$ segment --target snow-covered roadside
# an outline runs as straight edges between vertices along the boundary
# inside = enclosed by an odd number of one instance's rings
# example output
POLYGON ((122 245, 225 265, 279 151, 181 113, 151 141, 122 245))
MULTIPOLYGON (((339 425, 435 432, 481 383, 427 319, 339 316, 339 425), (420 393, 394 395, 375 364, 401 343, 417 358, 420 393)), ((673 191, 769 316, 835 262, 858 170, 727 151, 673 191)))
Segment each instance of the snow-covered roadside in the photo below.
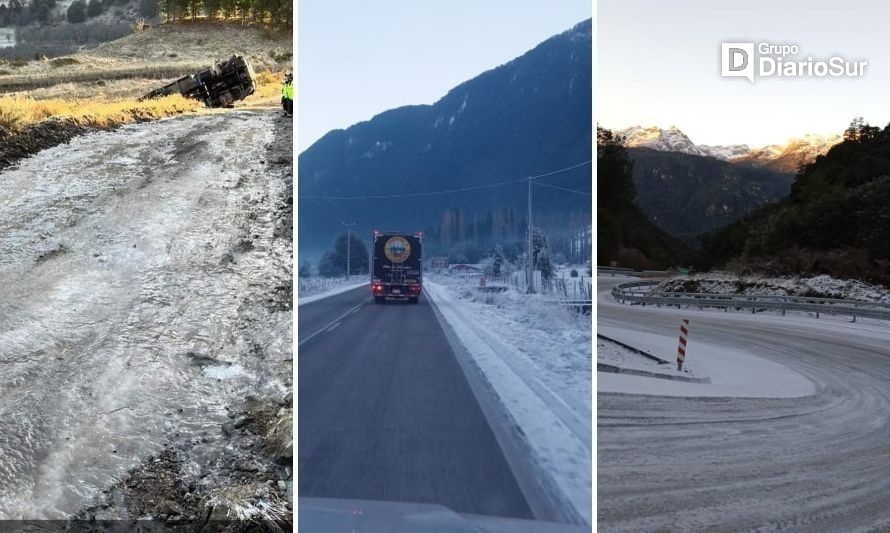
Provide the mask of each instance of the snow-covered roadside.
MULTIPOLYGON (((696 315, 720 313, 721 319, 725 313, 718 311, 680 310, 665 308, 644 308, 635 307, 632 312, 644 315, 651 313, 676 315, 678 329, 681 318, 692 318, 686 358, 684 366, 692 376, 709 378, 712 383, 696 383, 639 376, 598 372, 597 392, 609 392, 692 397, 734 397, 785 398, 806 396, 815 393, 815 385, 803 376, 785 366, 750 352, 702 342, 695 336, 696 315)), ((623 313, 631 311, 629 307, 614 301, 609 292, 601 289, 598 294, 599 315, 597 333, 642 350, 662 359, 675 361, 678 336, 661 335, 632 328, 614 319, 608 309, 612 308, 623 313)), ((766 320, 764 316, 737 314, 739 320, 766 320)), ((625 364, 632 360, 628 355, 625 364)))
POLYGON ((666 364, 646 357, 609 340, 598 338, 596 351, 598 367, 602 364, 624 370, 639 371, 657 375, 668 376, 672 379, 676 376, 682 376, 686 378, 706 378, 693 366, 686 365, 682 373, 676 371, 676 366, 672 361, 666 364))
POLYGON ((588 316, 574 316, 562 308, 545 304, 539 297, 530 297, 511 290, 503 293, 477 293, 473 281, 437 276, 434 281, 428 278, 425 283, 426 292, 462 343, 514 422, 520 429, 534 455, 533 460, 561 493, 561 499, 570 505, 576 515, 591 524, 591 489, 592 421, 591 398, 592 363, 590 354, 591 324, 588 316))
POLYGON ((348 277, 331 279, 321 278, 315 278, 303 279, 299 280, 298 306, 300 306, 349 291, 369 284, 369 279, 367 275, 357 275, 348 277))
POLYGON ((796 296, 826 298, 847 299, 868 302, 890 303, 890 290, 882 286, 869 284, 859 280, 849 280, 837 279, 827 275, 821 275, 809 277, 769 277, 750 275, 739 275, 723 272, 715 272, 686 276, 674 277, 663 282, 654 289, 666 292, 686 292, 733 295, 780 296, 796 296))
MULTIPOLYGON (((815 385, 803 376, 785 366, 747 352, 699 342, 690 334, 685 366, 691 370, 690 375, 710 378, 711 383, 698 383, 682 381, 672 381, 649 377, 598 372, 598 392, 607 392, 694 397, 733 397, 786 398, 806 396, 815 393, 815 385)), ((677 338, 611 326, 599 325, 597 332, 668 360, 668 353, 676 349, 677 338)))

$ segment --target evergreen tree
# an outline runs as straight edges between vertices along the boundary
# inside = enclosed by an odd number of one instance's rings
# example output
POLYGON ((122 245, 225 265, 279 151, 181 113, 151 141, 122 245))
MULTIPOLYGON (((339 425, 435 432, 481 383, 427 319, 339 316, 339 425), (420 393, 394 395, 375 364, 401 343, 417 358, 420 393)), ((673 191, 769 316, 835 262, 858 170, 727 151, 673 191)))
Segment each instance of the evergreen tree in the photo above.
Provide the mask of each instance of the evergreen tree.
POLYGON ((325 277, 337 277, 345 275, 345 268, 338 263, 336 253, 333 251, 326 251, 319 263, 318 268, 319 275, 325 277))
POLYGON ((75 0, 69 7, 67 11, 67 18, 68 22, 73 24, 85 22, 86 18, 86 10, 84 4, 81 0, 75 0))
POLYGON ((542 279, 547 280, 551 279, 554 274, 552 263, 550 255, 549 245, 546 238, 541 232, 536 229, 533 233, 533 243, 534 249, 533 254, 535 270, 541 271, 542 279))
POLYGON ((158 0, 140 0, 140 5, 139 7, 140 15, 148 19, 154 19, 158 17, 160 13, 160 6, 158 0))
POLYGON ((337 263, 345 274, 347 270, 347 251, 349 252, 349 261, 350 265, 348 270, 351 275, 369 273, 369 256, 367 247, 364 241, 354 232, 339 234, 335 241, 334 248, 337 263), (347 236, 351 234, 349 249, 347 250, 347 236))
POLYGON ((93 17, 97 16, 101 14, 103 10, 101 0, 89 0, 88 8, 87 9, 87 13, 89 17, 93 17))
POLYGON ((50 9, 46 2, 41 2, 37 7, 35 13, 36 19, 43 23, 47 23, 49 20, 50 9))
POLYGON ((499 243, 495 248, 494 255, 491 267, 491 274, 494 276, 499 276, 503 275, 504 265, 506 261, 503 249, 499 243))

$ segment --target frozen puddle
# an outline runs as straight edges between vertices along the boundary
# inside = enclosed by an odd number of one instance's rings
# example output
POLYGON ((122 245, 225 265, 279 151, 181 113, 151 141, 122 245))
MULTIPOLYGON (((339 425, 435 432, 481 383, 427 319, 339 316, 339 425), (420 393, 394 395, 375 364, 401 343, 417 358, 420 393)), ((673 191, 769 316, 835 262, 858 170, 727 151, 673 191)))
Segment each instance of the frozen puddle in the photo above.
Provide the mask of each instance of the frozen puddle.
POLYGON ((143 458, 173 444, 218 436, 229 405, 244 398, 251 376, 265 376, 262 364, 251 365, 260 350, 268 362, 285 358, 285 346, 266 342, 272 336, 256 332, 276 324, 273 313, 253 296, 276 284, 279 271, 271 199, 277 186, 266 165, 266 147, 274 138, 268 113, 235 113, 160 121, 77 137, 70 144, 48 149, 0 173, 0 365, 0 519, 63 518, 89 504, 99 491, 115 482, 143 458), (216 360, 203 368, 189 355, 198 353, 216 360), (233 253, 244 239, 252 240, 250 253, 233 253), (267 344, 252 343, 255 336, 267 344))
MULTIPOLYGON (((601 372, 597 373, 597 392, 693 397, 795 398, 815 394, 816 387, 809 379, 783 365, 748 352, 696 341, 691 338, 687 353, 686 366, 693 370, 692 375, 710 378, 711 384, 669 380, 659 378, 601 372)), ((597 332, 673 362, 676 358, 677 338, 610 326, 600 325, 597 332)))
POLYGON ((238 364, 233 365, 216 365, 205 367, 203 371, 205 376, 212 379, 225 380, 230 380, 242 376, 250 378, 254 377, 238 364))

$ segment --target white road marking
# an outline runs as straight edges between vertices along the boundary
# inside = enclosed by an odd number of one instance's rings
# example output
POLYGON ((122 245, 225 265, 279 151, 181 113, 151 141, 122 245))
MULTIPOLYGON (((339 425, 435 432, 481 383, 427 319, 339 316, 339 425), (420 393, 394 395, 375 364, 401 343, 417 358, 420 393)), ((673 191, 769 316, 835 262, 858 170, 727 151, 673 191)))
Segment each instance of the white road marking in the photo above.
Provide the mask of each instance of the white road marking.
POLYGON ((330 332, 332 331, 341 324, 341 322, 337 322, 331 326, 324 331, 330 332))
POLYGON ((298 346, 301 346, 318 335, 334 327, 339 324, 341 320, 351 313, 355 312, 368 301, 366 300, 351 308, 326 325, 299 341, 298 346))

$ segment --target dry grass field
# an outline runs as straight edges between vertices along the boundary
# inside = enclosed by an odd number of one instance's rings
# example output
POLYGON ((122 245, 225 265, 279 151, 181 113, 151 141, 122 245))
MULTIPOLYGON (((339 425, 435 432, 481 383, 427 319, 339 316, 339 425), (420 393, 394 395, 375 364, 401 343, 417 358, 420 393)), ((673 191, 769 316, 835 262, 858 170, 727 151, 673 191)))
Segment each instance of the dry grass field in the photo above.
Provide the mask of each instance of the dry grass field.
POLYGON ((256 72, 279 72, 292 67, 292 38, 290 33, 232 23, 214 22, 194 22, 143 28, 126 37, 66 57, 40 60, 0 62, 0 94, 24 95, 37 99, 74 98, 123 98, 136 97, 155 87, 178 77, 192 73, 233 55, 243 55, 250 60, 256 72))

